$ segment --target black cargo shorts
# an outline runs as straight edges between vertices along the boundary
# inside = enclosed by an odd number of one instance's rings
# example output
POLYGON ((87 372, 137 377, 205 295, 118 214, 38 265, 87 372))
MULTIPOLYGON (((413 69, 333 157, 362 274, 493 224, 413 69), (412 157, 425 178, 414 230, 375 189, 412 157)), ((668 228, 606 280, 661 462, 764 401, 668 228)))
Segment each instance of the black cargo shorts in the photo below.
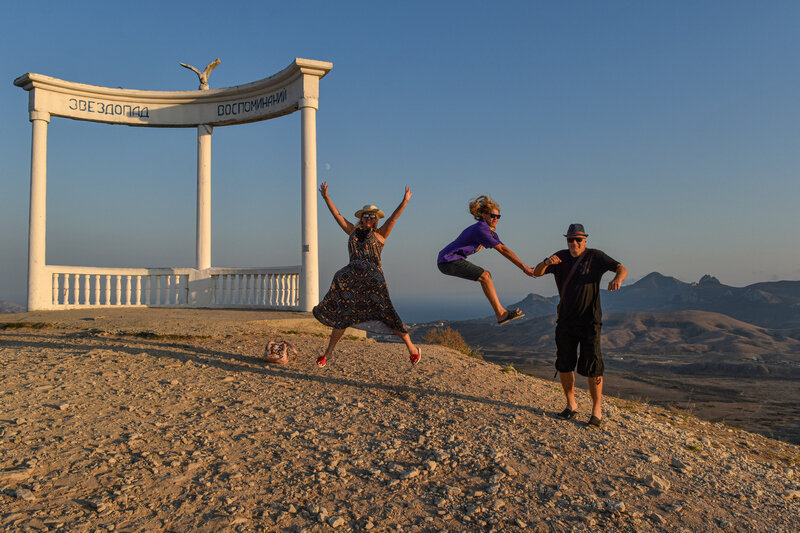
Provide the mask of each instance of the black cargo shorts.
POLYGON ((578 374, 588 377, 598 377, 603 375, 604 369, 600 348, 601 330, 602 325, 593 323, 585 324, 560 324, 556 326, 555 336, 557 351, 557 356, 555 364, 556 368, 559 372, 571 372, 577 370, 578 374))

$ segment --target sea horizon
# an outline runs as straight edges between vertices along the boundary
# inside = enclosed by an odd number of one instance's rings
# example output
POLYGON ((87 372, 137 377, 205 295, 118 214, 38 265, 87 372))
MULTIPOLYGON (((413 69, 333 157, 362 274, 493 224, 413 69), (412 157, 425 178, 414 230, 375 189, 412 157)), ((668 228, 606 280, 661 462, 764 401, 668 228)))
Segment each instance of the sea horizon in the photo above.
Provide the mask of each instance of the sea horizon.
POLYGON ((443 300, 439 299, 431 300, 397 298, 393 297, 392 301, 403 322, 408 324, 438 321, 457 321, 488 317, 493 315, 492 309, 486 299, 470 300, 443 300))

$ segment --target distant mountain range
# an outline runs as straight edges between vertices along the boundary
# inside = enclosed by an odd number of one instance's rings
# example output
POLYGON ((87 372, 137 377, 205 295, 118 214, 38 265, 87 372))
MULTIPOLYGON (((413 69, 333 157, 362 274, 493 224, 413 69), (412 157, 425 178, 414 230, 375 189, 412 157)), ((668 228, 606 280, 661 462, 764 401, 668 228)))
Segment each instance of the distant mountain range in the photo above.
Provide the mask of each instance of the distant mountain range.
POLYGON ((26 311, 25 307, 15 303, 3 300, 0 300, 0 314, 20 313, 26 311))
POLYGON ((698 283, 687 283, 653 272, 635 283, 612 293, 605 292, 601 297, 604 311, 615 312, 633 312, 637 311, 666 312, 695 310, 720 313, 745 322, 769 328, 791 328, 800 326, 800 281, 761 282, 740 288, 724 285, 711 275, 703 276, 698 283))
MULTIPOLYGON (((632 284, 614 292, 602 291, 601 298, 604 313, 603 344, 606 350, 623 353, 729 354, 741 358, 787 358, 800 361, 800 281, 763 282, 741 288, 724 285, 711 275, 703 276, 698 283, 687 283, 654 272, 632 284)), ((531 294, 508 308, 519 307, 527 316, 502 327, 491 327, 497 322, 494 316, 471 320, 444 323, 459 331, 468 343, 490 349, 522 349, 529 351, 551 352, 554 348, 553 334, 558 296, 550 297, 531 294)), ((437 324, 430 323, 416 326, 420 334, 437 324)))
MULTIPOLYGON (((784 281, 756 283, 742 288, 724 285, 713 276, 705 275, 696 283, 688 283, 654 272, 636 282, 611 293, 602 289, 601 300, 604 313, 613 312, 651 312, 706 311, 724 314, 738 320, 763 327, 776 328, 800 328, 800 281, 784 281)), ((519 307, 526 315, 526 319, 555 314, 559 296, 546 297, 535 294, 530 294, 522 300, 507 307, 519 307)), ((494 320, 494 316, 476 320, 490 322, 494 320)))

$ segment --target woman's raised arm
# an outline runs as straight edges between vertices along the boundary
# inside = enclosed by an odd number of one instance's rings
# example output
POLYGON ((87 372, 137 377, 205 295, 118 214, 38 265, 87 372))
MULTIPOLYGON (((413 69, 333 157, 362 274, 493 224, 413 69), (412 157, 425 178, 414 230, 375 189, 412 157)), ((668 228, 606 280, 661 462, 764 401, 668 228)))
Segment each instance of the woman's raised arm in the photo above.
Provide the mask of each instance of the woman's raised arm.
POLYGON ((392 214, 376 232, 378 234, 382 236, 384 240, 387 239, 392 230, 395 223, 405 208, 409 201, 412 194, 409 187, 406 185, 404 197, 402 201, 392 214))
POLYGON ((349 236, 354 230, 356 226, 342 216, 328 195, 328 187, 327 182, 322 182, 319 189, 322 196, 326 203, 326 204, 337 223, 349 236))

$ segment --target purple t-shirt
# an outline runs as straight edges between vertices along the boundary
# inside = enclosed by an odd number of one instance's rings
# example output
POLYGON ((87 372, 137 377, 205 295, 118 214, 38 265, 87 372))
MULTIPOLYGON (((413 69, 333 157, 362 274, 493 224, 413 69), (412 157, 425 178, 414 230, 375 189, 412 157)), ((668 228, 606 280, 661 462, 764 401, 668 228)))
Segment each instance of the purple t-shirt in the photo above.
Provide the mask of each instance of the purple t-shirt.
POLYGON ((466 228, 456 239, 441 250, 438 256, 437 264, 445 263, 462 259, 477 252, 479 247, 492 248, 502 243, 495 232, 491 231, 490 227, 483 219, 466 228))

